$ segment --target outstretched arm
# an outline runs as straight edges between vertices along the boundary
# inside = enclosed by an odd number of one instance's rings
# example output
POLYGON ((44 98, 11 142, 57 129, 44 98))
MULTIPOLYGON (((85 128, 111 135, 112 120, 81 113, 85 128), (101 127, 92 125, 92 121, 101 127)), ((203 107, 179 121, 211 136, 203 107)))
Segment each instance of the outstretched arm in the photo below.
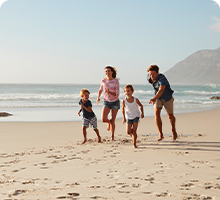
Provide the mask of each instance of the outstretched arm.
POLYGON ((160 98, 163 93, 166 86, 165 85, 161 85, 157 93, 149 102, 149 104, 153 104, 154 105, 157 99, 160 98))
POLYGON ((99 100, 100 102, 100 97, 102 92, 103 91, 99 90, 97 100, 96 102, 98 106, 99 100))
POLYGON ((78 113, 79 117, 82 110, 81 108, 78 113))
POLYGON ((143 106, 139 100, 139 99, 136 98, 136 101, 139 106, 140 106, 141 114, 141 118, 144 118, 144 111, 143 106))
POLYGON ((125 111, 125 103, 123 99, 122 104, 122 114, 123 118, 122 123, 124 124, 126 122, 125 111))

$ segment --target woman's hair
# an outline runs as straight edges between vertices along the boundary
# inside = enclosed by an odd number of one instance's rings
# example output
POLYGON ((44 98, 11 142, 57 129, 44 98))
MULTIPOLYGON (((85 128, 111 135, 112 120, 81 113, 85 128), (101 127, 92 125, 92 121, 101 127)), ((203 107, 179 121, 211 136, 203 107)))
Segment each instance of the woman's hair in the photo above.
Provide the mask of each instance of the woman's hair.
POLYGON ((115 67, 110 66, 106 66, 105 69, 109 69, 113 72, 112 77, 115 78, 116 78, 117 71, 115 67))
POLYGON ((129 84, 125 86, 124 89, 124 90, 128 88, 130 88, 133 93, 134 89, 132 85, 129 84))
POLYGON ((147 70, 147 72, 152 71, 156 71, 158 74, 159 70, 159 67, 156 65, 151 65, 147 70))
POLYGON ((86 89, 81 89, 80 94, 81 98, 85 92, 86 94, 86 92, 90 94, 90 92, 86 89))

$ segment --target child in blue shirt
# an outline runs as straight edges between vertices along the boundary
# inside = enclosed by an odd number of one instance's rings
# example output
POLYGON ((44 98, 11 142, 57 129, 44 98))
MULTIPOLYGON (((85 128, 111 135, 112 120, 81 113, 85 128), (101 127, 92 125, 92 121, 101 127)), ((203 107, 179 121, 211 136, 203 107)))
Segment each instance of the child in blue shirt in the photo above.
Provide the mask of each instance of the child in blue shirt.
POLYGON ((87 132, 86 130, 89 126, 90 123, 96 133, 98 138, 98 143, 102 142, 101 141, 101 138, 99 134, 99 131, 97 127, 97 120, 96 116, 93 111, 92 108, 92 104, 90 100, 89 101, 89 96, 90 92, 86 89, 82 89, 80 93, 80 96, 83 98, 79 101, 79 105, 81 105, 81 108, 78 113, 79 117, 82 110, 83 116, 83 125, 82 130, 84 138, 84 141, 81 143, 84 144, 87 140, 87 132))

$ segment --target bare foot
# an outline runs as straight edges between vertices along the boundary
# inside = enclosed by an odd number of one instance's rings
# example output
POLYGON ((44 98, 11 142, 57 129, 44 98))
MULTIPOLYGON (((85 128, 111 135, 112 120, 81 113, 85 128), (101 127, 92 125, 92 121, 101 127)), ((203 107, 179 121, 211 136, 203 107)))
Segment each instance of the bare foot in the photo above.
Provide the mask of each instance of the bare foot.
POLYGON ((135 145, 132 146, 135 148, 137 148, 137 146, 135 145))
POLYGON ((111 123, 109 122, 107 125, 107 131, 110 131, 110 127, 111 123))
POLYGON ((158 141, 162 141, 164 138, 165 137, 161 136, 158 138, 158 141))
POLYGON ((175 141, 178 137, 177 132, 174 132, 173 135, 173 140, 175 141))
POLYGON ((111 141, 114 141, 114 136, 112 136, 111 139, 111 141))
POLYGON ((132 133, 128 133, 128 136, 129 134, 131 138, 132 137, 132 133))
POLYGON ((99 135, 98 139, 98 143, 101 143, 101 137, 99 135))
POLYGON ((85 140, 80 144, 83 144, 87 142, 87 140, 85 140))

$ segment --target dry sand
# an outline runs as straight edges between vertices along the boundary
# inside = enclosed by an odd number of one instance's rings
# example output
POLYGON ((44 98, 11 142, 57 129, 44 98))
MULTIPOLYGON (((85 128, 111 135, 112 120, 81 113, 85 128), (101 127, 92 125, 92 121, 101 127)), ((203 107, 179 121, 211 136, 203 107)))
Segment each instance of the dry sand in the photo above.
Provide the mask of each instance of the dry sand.
POLYGON ((170 124, 166 116, 163 117, 163 127, 165 138, 162 142, 157 142, 158 135, 153 116, 141 120, 138 130, 138 149, 133 148, 130 136, 126 136, 125 127, 120 119, 116 121, 116 141, 110 142, 110 134, 106 129, 106 124, 98 122, 99 128, 103 143, 97 143, 95 134, 92 129, 88 129, 88 142, 83 145, 78 144, 83 140, 81 129, 81 122, 61 122, 29 123, 16 122, 0 123, 1 128, 0 135, 0 199, 4 200, 71 199, 112 199, 125 200, 171 199, 175 200, 186 199, 220 199, 220 137, 219 124, 220 108, 209 111, 176 115, 177 121, 177 129, 179 137, 176 142, 172 141, 170 124))

